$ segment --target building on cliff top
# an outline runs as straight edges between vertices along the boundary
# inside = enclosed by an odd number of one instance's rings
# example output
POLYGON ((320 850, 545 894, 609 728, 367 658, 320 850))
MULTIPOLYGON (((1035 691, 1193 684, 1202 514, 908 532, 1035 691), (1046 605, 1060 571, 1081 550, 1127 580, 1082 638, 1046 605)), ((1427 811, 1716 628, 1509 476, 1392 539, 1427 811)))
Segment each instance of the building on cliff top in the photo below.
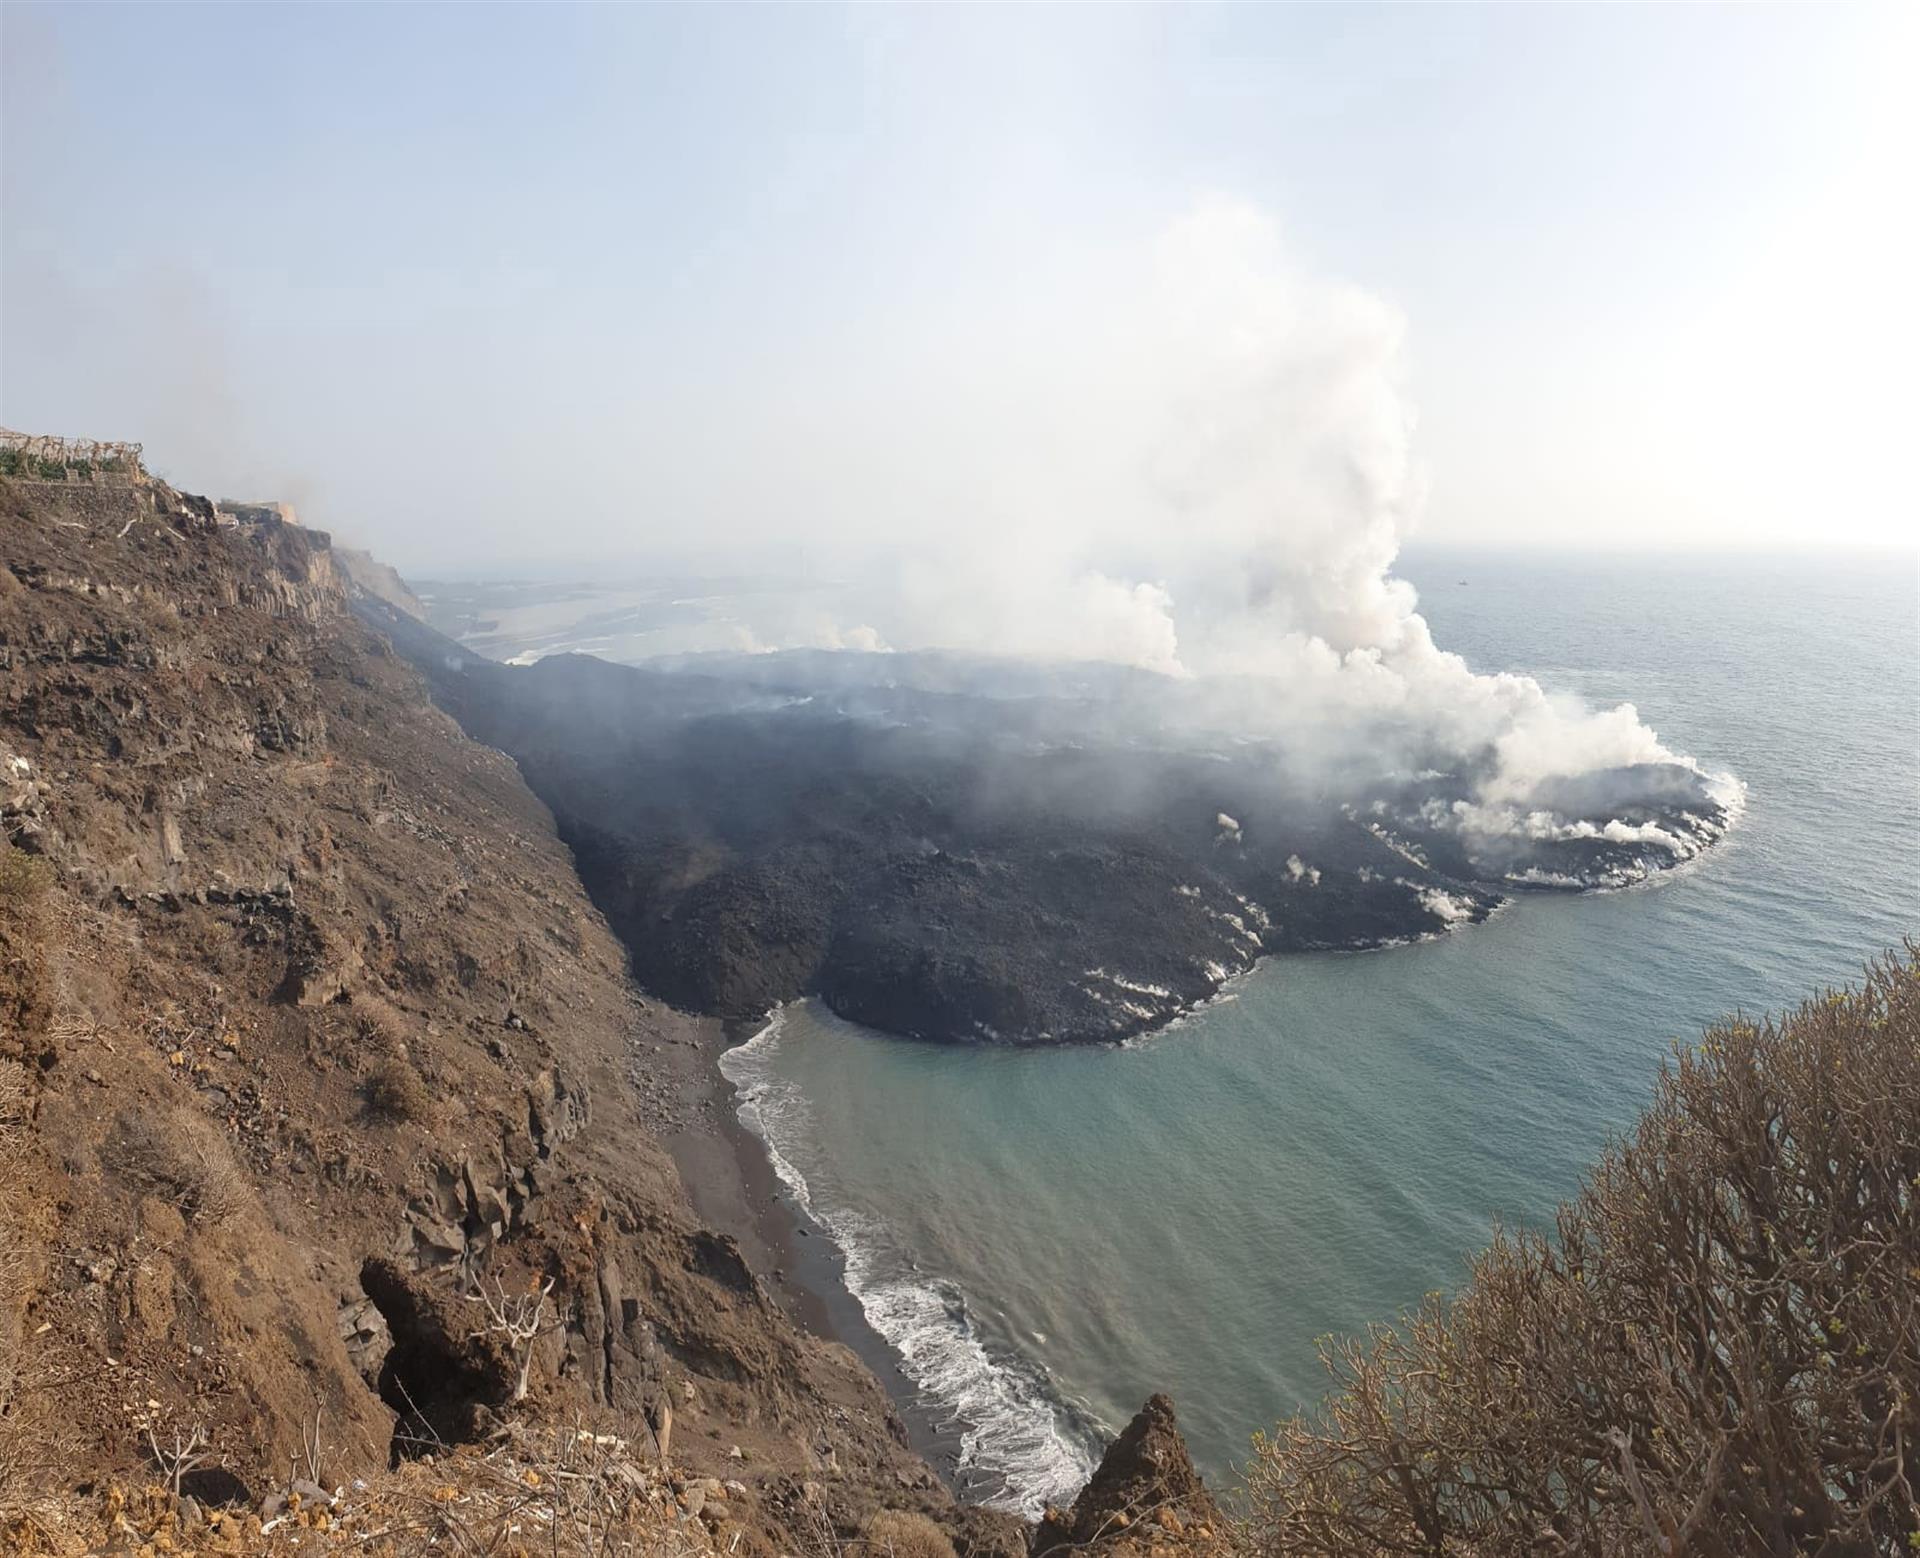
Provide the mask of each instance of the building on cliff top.
POLYGON ((142 461, 142 444, 30 434, 0 427, 0 474, 17 480, 114 484, 136 483, 148 479, 142 461))

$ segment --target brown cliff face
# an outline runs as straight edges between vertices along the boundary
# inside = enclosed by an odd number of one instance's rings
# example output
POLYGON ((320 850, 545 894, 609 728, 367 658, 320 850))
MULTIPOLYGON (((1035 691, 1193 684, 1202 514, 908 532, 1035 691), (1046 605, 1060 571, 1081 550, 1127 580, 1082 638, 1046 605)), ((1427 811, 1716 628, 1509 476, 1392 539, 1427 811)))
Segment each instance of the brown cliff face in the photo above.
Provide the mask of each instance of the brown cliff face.
POLYGON ((1068 1511, 1050 1510, 1033 1538, 1034 1558, 1059 1550, 1093 1550, 1115 1556, 1225 1552, 1228 1532, 1220 1510, 1203 1484, 1180 1433, 1170 1399, 1156 1393, 1109 1448, 1091 1479, 1068 1511))
POLYGON ((353 587, 405 614, 424 621, 429 609, 415 594, 396 570, 364 550, 335 546, 333 553, 335 563, 353 587))
POLYGON ((724 1238, 697 1225, 672 1162, 641 1122, 656 1053, 696 1036, 688 1020, 639 1000, 543 809, 504 756, 466 740, 384 642, 350 617, 325 536, 275 521, 236 526, 159 483, 93 489, 0 480, 0 1096, 0 1485, 59 1494, 152 1475, 149 1433, 206 1431, 205 1493, 281 1487, 318 1421, 328 1476, 345 1480, 425 1441, 482 1436, 510 1417, 609 1424, 634 1443, 670 1434, 675 1467, 742 1481, 756 1541, 785 1542, 800 1495, 846 1524, 879 1503, 927 1509, 959 1531, 968 1525, 903 1437, 882 1390, 848 1350, 798 1331, 724 1238))

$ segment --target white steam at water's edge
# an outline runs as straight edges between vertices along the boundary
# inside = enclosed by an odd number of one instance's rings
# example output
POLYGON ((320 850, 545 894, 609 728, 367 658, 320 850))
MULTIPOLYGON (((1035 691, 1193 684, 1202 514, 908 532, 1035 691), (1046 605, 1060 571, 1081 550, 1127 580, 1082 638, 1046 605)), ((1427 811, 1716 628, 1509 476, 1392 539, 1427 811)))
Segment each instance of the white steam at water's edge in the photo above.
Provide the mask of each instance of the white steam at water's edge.
POLYGON ((718 1066, 739 1097, 739 1119, 763 1142, 776 1174, 803 1212, 831 1235, 846 1261, 846 1284, 870 1324, 898 1355, 905 1374, 930 1402, 953 1417, 961 1434, 959 1469, 988 1503, 1036 1518, 1048 1503, 1069 1503, 1093 1471, 1093 1457, 1064 1427, 1047 1382, 1027 1360, 994 1357, 977 1332, 964 1294, 951 1282, 916 1269, 890 1230, 851 1208, 828 1205, 817 1198, 790 1154, 808 1127, 808 1102, 796 1087, 779 1079, 773 1061, 789 1008, 782 1007, 748 1042, 724 1051, 718 1066))
POLYGON ((1414 451, 1415 416, 1405 394, 1404 322, 1392 306, 1358 287, 1305 268, 1264 213, 1241 200, 1204 200, 1145 245, 1104 253, 1075 299, 1058 301, 1045 333, 1015 332, 979 344, 1002 367, 977 392, 1005 409, 1002 421, 907 394, 903 412, 975 432, 900 498, 894 523, 850 542, 847 564, 872 590, 873 621, 835 628, 835 640, 1121 663, 1185 680, 1196 719, 1282 742, 1297 767, 1408 773, 1436 766, 1470 775, 1485 818, 1518 812, 1543 782, 1647 765, 1697 766, 1662 743, 1630 703, 1598 711, 1518 674, 1481 674, 1435 643, 1412 586, 1391 571, 1424 506, 1426 478, 1414 451))

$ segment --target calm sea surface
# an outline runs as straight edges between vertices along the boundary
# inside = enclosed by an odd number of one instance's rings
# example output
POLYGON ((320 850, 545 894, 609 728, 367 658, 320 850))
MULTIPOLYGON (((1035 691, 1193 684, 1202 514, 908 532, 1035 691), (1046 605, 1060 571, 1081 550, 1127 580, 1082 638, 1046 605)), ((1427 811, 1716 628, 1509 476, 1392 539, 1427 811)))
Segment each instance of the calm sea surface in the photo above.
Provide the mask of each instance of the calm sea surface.
POLYGON ((1100 1441, 1157 1389, 1172 1393, 1202 1466, 1217 1477, 1245 1456, 1249 1433, 1320 1396, 1315 1338, 1391 1317, 1428 1290, 1451 1287, 1497 1220, 1539 1226, 1607 1139, 1633 1121, 1667 1048, 1721 1013, 1774 1009, 1819 986, 1854 980, 1866 958, 1920 928, 1920 579, 1914 559, 1509 557, 1423 552, 1403 560, 1439 642, 1482 670, 1518 670, 1597 702, 1631 701, 1669 744, 1745 780, 1749 804, 1736 832, 1701 863, 1657 885, 1608 896, 1524 898, 1483 926, 1407 949, 1268 960, 1225 1001, 1135 1048, 1028 1051, 944 1048, 884 1038, 799 1006, 725 1062, 795 1195, 845 1249, 852 1288, 925 1400, 964 1432, 961 1472, 983 1494, 1024 1507, 1072 1495, 1100 1441))

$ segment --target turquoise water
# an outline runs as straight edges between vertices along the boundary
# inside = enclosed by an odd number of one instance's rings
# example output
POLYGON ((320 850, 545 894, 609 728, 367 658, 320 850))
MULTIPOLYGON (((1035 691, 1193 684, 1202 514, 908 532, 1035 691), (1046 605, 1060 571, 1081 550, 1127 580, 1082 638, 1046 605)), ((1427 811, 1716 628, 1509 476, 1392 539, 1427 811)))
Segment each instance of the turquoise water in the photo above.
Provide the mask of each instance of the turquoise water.
POLYGON ((1249 1434, 1321 1394, 1315 1337, 1391 1317, 1427 1290, 1453 1285, 1496 1221, 1540 1225, 1609 1136, 1632 1122, 1667 1047, 1719 1013, 1770 1009, 1856 976, 1865 958, 1920 928, 1920 584, 1914 559, 1504 557, 1424 553, 1404 560, 1439 642, 1482 670, 1519 670, 1600 703, 1629 699, 1668 743, 1745 780, 1749 804, 1732 837, 1703 860, 1654 885, 1606 896, 1525 898, 1476 929, 1384 953, 1270 959, 1219 1003, 1135 1048, 1026 1051, 938 1048, 868 1034, 809 1006, 788 1009, 771 1033, 726 1061, 795 1195, 846 1250, 850 1284, 929 1407, 951 1418, 964 1443, 959 1472, 979 1493, 1020 1507, 1072 1495, 1100 1441, 1156 1389, 1172 1393, 1202 1466, 1218 1477, 1244 1455, 1249 1434))

